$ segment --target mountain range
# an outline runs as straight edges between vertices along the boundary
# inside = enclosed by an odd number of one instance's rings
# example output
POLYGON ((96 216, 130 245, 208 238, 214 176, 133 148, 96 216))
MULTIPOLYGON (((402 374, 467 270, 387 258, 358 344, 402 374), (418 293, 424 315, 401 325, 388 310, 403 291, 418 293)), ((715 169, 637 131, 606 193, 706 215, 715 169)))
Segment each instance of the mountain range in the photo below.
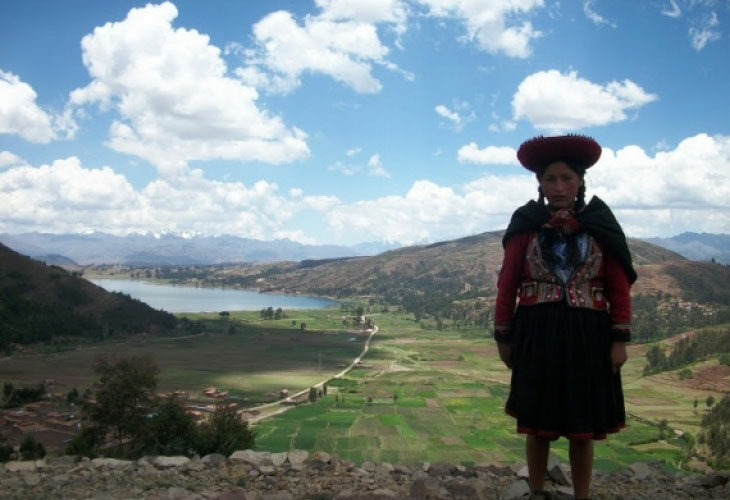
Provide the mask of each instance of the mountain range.
MULTIPOLYGON (((87 234, 54 234, 46 233, 0 234, 0 242, 19 252, 50 264, 67 265, 117 264, 162 266, 167 265, 209 265, 229 263, 251 263, 314 260, 375 255, 402 247, 398 242, 366 242, 350 246, 338 245, 308 245, 286 239, 267 241, 239 237, 230 235, 185 237, 173 234, 151 235, 133 234, 125 236, 117 236, 105 233, 96 232, 87 234)), ((713 260, 730 265, 730 235, 724 234, 692 233, 687 232, 670 238, 644 238, 648 242, 673 251, 691 260, 713 260)))

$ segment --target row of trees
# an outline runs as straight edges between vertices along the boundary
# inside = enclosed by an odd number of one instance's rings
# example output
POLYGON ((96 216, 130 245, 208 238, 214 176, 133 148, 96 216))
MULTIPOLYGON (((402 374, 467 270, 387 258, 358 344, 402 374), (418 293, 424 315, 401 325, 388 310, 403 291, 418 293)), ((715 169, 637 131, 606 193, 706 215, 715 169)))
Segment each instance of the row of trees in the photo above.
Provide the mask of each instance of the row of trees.
POLYGON ((180 400, 173 396, 162 398, 155 396, 158 368, 150 358, 140 357, 123 357, 118 359, 100 358, 95 362, 94 371, 100 377, 94 399, 83 403, 82 408, 84 423, 81 431, 68 445, 66 453, 93 457, 102 452, 107 456, 134 458, 148 454, 183 455, 216 453, 229 454, 238 449, 248 449, 254 447, 254 434, 235 409, 220 405, 207 421, 198 426, 185 410, 180 400))
POLYGON ((712 456, 711 459, 712 465, 717 469, 721 469, 730 467, 730 395, 726 394, 702 419, 702 430, 698 436, 698 443, 707 445, 712 456))
POLYGON ((721 329, 702 331, 691 337, 683 339, 676 343, 668 356, 658 344, 653 345, 646 354, 647 364, 644 369, 645 375, 674 370, 719 353, 730 353, 730 328, 721 329))

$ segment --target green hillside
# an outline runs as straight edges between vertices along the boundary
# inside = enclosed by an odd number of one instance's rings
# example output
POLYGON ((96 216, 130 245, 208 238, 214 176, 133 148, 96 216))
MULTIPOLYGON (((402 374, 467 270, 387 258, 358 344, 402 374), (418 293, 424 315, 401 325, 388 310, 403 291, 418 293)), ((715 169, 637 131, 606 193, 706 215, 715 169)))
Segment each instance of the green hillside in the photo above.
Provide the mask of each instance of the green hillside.
POLYGON ((174 327, 177 319, 171 314, 153 309, 144 303, 121 294, 108 292, 81 277, 79 273, 69 272, 58 266, 50 266, 22 255, 0 244, 0 350, 9 352, 14 344, 27 344, 37 342, 48 342, 63 343, 75 338, 86 338, 98 340, 111 336, 163 331, 174 327))

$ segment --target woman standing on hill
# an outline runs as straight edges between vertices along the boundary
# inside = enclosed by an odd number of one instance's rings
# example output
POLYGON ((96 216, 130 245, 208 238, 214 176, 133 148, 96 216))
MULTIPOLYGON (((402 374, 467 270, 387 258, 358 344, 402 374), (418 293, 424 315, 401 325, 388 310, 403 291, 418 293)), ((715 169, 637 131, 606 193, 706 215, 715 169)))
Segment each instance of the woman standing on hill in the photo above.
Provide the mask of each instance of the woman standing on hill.
POLYGON ((575 498, 588 498, 593 460, 593 440, 605 438, 607 433, 616 432, 626 424, 620 370, 627 358, 625 343, 630 340, 631 304, 629 290, 636 277, 623 231, 607 205, 596 196, 585 204, 584 171, 597 162, 601 153, 601 146, 590 137, 570 135, 555 137, 537 137, 522 144, 516 155, 522 165, 536 174, 539 185, 538 202, 532 200, 515 211, 503 239, 504 258, 498 281, 498 292, 495 307, 495 334, 501 359, 512 370, 511 389, 505 411, 517 419, 517 432, 527 434, 526 453, 532 499, 551 498, 543 489, 550 442, 563 435, 568 439, 575 498))

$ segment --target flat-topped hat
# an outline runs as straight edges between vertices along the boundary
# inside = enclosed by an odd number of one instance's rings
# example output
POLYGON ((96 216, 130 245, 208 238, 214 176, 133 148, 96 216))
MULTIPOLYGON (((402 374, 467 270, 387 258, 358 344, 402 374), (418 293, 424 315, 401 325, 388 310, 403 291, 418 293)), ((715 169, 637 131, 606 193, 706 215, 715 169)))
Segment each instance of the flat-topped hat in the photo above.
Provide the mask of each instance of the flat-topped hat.
POLYGON ((523 166, 537 174, 550 164, 556 161, 564 161, 572 165, 586 169, 595 164, 601 156, 601 146, 591 137, 579 135, 564 135, 547 137, 537 136, 522 143, 517 152, 518 159, 523 166))

